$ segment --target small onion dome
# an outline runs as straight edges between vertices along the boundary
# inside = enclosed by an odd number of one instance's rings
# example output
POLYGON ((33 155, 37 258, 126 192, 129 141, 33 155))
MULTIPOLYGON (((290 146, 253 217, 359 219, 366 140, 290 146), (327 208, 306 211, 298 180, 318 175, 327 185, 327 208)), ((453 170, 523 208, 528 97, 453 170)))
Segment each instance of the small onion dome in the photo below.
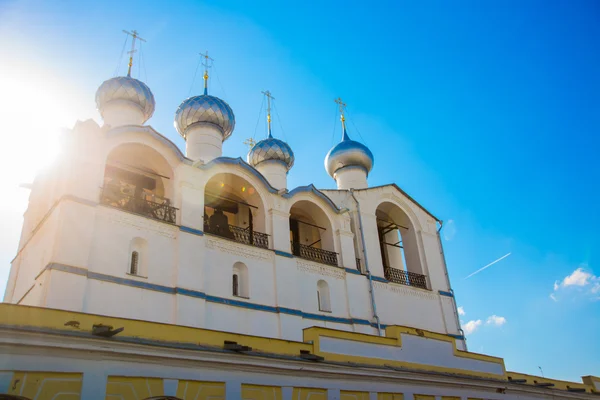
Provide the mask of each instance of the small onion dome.
POLYGON ((203 123, 215 125, 221 130, 224 142, 232 133, 235 125, 235 116, 230 106, 224 101, 219 98, 206 94, 191 97, 183 101, 176 111, 174 124, 176 129, 185 140, 187 130, 192 126, 203 123))
POLYGON ((273 138, 270 133, 268 138, 260 141, 254 145, 247 155, 247 162, 254 167, 256 167, 261 163, 269 161, 276 161, 284 163, 288 172, 292 168, 295 159, 294 154, 290 146, 281 140, 273 138))
POLYGON ((372 153, 366 146, 361 143, 351 140, 344 129, 342 141, 330 150, 325 159, 324 165, 328 173, 332 178, 338 170, 347 167, 359 167, 364 169, 368 175, 372 168, 374 163, 374 158, 372 153))
POLYGON ((128 101, 138 106, 144 114, 144 122, 148 120, 153 114, 155 109, 155 99, 149 87, 145 83, 128 76, 123 77, 116 77, 106 80, 101 84, 96 93, 96 105, 100 113, 104 119, 103 111, 104 107, 112 101, 119 100, 128 101))

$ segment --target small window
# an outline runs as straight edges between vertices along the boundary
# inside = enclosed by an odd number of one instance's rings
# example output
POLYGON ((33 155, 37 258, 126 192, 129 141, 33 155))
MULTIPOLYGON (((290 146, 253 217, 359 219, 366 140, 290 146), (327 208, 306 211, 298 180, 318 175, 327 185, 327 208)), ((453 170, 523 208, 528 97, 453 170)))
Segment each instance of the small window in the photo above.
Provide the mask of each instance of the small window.
POLYGON ((233 285, 232 292, 234 296, 239 296, 239 278, 237 274, 233 274, 233 285))
POLYGON ((317 284, 317 297, 318 307, 319 311, 331 312, 331 306, 329 290, 328 283, 323 280, 319 280, 317 284))
POLYGON ((139 274, 138 273, 138 270, 139 254, 137 251, 133 251, 131 255, 130 272, 130 274, 135 275, 139 274))

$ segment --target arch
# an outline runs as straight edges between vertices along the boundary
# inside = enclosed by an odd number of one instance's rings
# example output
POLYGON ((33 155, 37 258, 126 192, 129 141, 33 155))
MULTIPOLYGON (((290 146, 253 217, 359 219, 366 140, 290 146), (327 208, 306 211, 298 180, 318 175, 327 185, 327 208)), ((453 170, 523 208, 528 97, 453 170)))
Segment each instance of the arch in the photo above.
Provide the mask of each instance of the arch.
POLYGON ((293 254, 299 257, 319 262, 337 266, 338 265, 337 256, 335 252, 335 246, 332 220, 320 206, 309 200, 299 200, 292 204, 289 211, 290 235, 291 249, 293 254))
POLYGON ((172 199, 174 195, 174 174, 173 169, 167 160, 155 149, 145 144, 137 143, 124 143, 113 148, 107 156, 105 166, 102 202, 106 204, 166 222, 175 223, 175 210, 172 205, 172 199))
POLYGON ((284 198, 291 199, 296 196, 302 194, 311 194, 312 198, 319 202, 322 202, 326 207, 330 208, 333 212, 337 213, 342 212, 329 197, 322 192, 317 189, 314 185, 310 184, 310 185, 298 187, 289 192, 283 195, 284 198))
POLYGON ((325 280, 319 280, 317 283, 317 302, 319 311, 331 312, 331 302, 330 295, 329 286, 325 280))
POLYGON ((375 211, 380 250, 385 277, 392 282, 426 288, 425 276, 426 272, 423 263, 417 234, 418 230, 406 211, 394 202, 385 200, 380 202, 375 211))
POLYGON ((256 169, 243 160, 242 158, 218 157, 206 164, 198 166, 199 169, 206 170, 208 171, 221 165, 228 165, 238 167, 251 176, 255 178, 254 182, 255 186, 261 186, 265 188, 268 192, 273 193, 278 193, 278 190, 272 186, 264 176, 256 169))
POLYGON ((148 145, 158 151, 169 163, 172 169, 176 169, 179 163, 192 164, 192 160, 186 158, 182 151, 173 142, 150 126, 119 126, 111 129, 107 134, 108 138, 110 139, 108 153, 114 148, 126 143, 136 143, 148 145))
POLYGON ((206 182, 204 193, 204 232, 227 238, 242 243, 264 248, 269 248, 267 229, 265 200, 259 190, 245 178, 237 174, 229 172, 220 172, 215 174, 206 182))
POLYGON ((129 254, 127 268, 127 274, 133 275, 147 277, 147 262, 148 258, 147 251, 147 242, 145 239, 138 237, 131 239, 129 250, 129 254))
POLYGON ((248 268, 244 263, 240 262, 236 262, 233 267, 232 278, 232 295, 234 296, 248 298, 250 297, 249 292, 249 283, 248 268))

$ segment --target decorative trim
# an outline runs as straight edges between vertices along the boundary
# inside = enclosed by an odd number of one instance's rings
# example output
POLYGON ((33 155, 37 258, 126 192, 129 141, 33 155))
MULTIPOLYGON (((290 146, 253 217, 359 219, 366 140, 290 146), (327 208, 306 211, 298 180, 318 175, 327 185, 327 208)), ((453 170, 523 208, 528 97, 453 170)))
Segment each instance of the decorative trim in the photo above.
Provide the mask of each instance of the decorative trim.
POLYGON ((294 258, 294 256, 293 254, 278 250, 274 250, 275 254, 280 256, 290 258, 294 258))
POLYGON ((331 277, 337 279, 344 279, 345 275, 344 270, 338 267, 328 266, 321 264, 316 263, 308 262, 304 260, 297 259, 297 268, 298 270, 306 273, 310 273, 323 276, 331 277))
POLYGON ((110 207, 102 207, 102 210, 109 211, 104 214, 108 217, 109 222, 121 225, 132 227, 139 230, 149 231, 171 239, 176 239, 176 234, 177 226, 156 221, 146 217, 127 212, 123 212, 124 210, 117 209, 110 207))
POLYGON ((410 286, 403 285, 399 284, 395 284, 391 283, 385 284, 378 282, 374 283, 375 287, 379 289, 388 290, 399 294, 416 297, 423 299, 430 300, 434 300, 439 299, 437 295, 425 289, 420 289, 410 286))
POLYGON ((179 227, 180 231, 196 235, 201 236, 205 235, 203 231, 188 227, 182 225, 180 226, 179 227))
POLYGON ((344 268, 346 272, 352 274, 361 275, 361 272, 356 269, 348 268, 344 268))
POLYGON ((257 170, 245 161, 240 157, 236 158, 226 157, 217 157, 206 164, 197 166, 198 169, 206 170, 210 169, 216 165, 222 164, 238 166, 244 169, 263 183, 264 187, 270 192, 275 194, 278 193, 278 190, 272 186, 264 176, 257 170))
MULTIPOLYGON (((92 279, 107 282, 170 294, 177 294, 202 299, 208 302, 261 311, 298 316, 303 318, 337 323, 367 325, 375 327, 377 325, 367 320, 337 317, 304 312, 300 310, 283 307, 276 307, 249 302, 233 299, 209 295, 205 293, 189 289, 177 287, 171 287, 155 284, 88 271, 88 269, 56 263, 50 263, 42 270, 38 276, 47 270, 54 270, 71 273, 92 279)), ((380 324, 383 329, 388 325, 380 324)))
POLYGON ((186 157, 181 151, 177 145, 176 145, 169 139, 158 132, 151 126, 127 125, 123 126, 112 128, 107 132, 107 136, 113 136, 124 133, 131 132, 148 134, 164 144, 171 149, 176 156, 182 163, 190 165, 192 164, 192 160, 186 157))
POLYGON ((325 201, 330 208, 336 213, 341 213, 341 211, 329 197, 319 190, 312 184, 306 186, 301 186, 296 188, 289 192, 282 195, 282 197, 288 199, 292 198, 296 194, 305 192, 314 194, 318 197, 325 201))
POLYGON ((454 297, 454 294, 451 292, 450 292, 439 290, 438 293, 443 296, 452 297, 454 297))
POLYGON ((262 260, 273 260, 273 254, 271 250, 260 250, 257 248, 244 245, 230 243, 226 240, 219 240, 211 237, 206 240, 205 244, 208 249, 213 249, 225 252, 237 256, 262 260))
MULTIPOLYGON (((372 275, 371 278, 373 281, 385 283, 389 283, 389 281, 387 279, 372 275)), ((367 277, 368 279, 368 276, 367 277)))

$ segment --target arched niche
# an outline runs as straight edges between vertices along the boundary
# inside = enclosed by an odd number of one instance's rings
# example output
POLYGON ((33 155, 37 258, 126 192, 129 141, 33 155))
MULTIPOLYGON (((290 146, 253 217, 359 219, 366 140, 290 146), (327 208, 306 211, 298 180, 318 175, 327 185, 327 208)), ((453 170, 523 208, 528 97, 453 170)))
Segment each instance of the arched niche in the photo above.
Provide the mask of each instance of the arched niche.
POLYGON ((174 186, 173 181, 174 175, 173 170, 165 158, 157 151, 151 147, 138 143, 126 143, 113 148, 108 155, 106 160, 103 185, 102 203, 120 208, 152 218, 176 224, 176 214, 173 206, 174 186))
POLYGON ((227 238, 237 242, 264 248, 268 248, 268 241, 265 206, 264 202, 257 188, 244 178, 236 174, 223 172, 215 174, 206 182, 204 194, 204 232, 227 238))
POLYGON ((290 238, 292 254, 296 256, 314 261, 332 265, 338 265, 337 255, 335 251, 333 228, 330 220, 324 210, 317 204, 309 200, 299 200, 291 205, 289 218, 290 228, 290 238))
POLYGON ((424 268, 420 253, 417 230, 406 212, 399 205, 385 201, 378 205, 375 212, 377 223, 377 233, 379 240, 381 256, 384 269, 384 274, 387 279, 393 282, 423 288, 427 288, 424 268))

